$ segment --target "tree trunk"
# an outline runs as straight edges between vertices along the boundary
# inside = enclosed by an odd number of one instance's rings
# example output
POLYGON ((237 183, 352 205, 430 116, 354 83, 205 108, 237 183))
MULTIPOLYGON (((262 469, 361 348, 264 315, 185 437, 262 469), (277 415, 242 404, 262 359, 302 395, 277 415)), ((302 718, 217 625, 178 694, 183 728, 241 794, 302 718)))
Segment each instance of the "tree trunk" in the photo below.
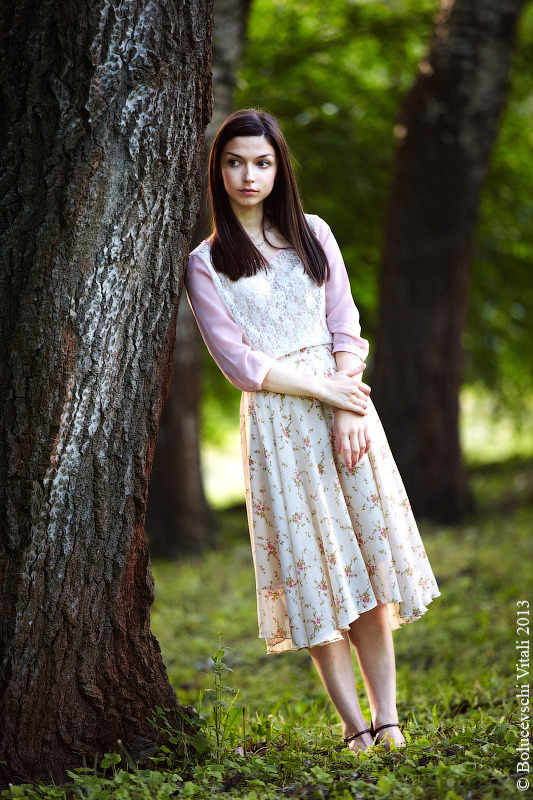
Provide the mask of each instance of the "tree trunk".
MULTIPOLYGON (((174 361, 175 367, 169 396, 163 412, 150 485, 147 515, 147 526, 152 556, 171 558, 183 553, 199 553, 216 542, 216 528, 214 519, 205 499, 200 462, 199 446, 201 383, 202 341, 196 323, 184 297, 180 305, 174 361)), ((244 42, 247 15, 251 0, 215 0, 213 38, 213 84, 214 102, 213 117, 206 132, 206 153, 210 150, 211 144, 221 124, 233 109, 233 95, 240 58, 244 42)), ((210 223, 207 207, 207 183, 204 169, 201 211, 194 237, 196 244, 208 235, 210 223)))
POLYGON ((431 519, 444 522, 460 520, 467 508, 467 482, 461 458, 458 427, 458 396, 462 375, 461 335, 464 327, 470 259, 482 188, 501 110, 506 97, 516 28, 524 0, 443 0, 428 58, 421 65, 419 75, 404 104, 396 132, 400 141, 390 203, 381 276, 381 298, 372 391, 415 511, 431 519))
POLYGON ((0 576, 1 596, 0 773, 2 780, 62 779, 64 769, 80 764, 80 758, 114 749, 120 737, 134 759, 142 757, 154 736, 147 718, 155 707, 176 704, 149 621, 153 584, 144 532, 146 495, 160 413, 171 376, 176 314, 184 264, 197 214, 203 131, 210 117, 210 0, 21 0, 15 4, 3 0, 0 38, 3 56, 1 86, 3 161, 0 315, 1 406, 4 415, 0 445, 0 576))
POLYGON ((213 46, 213 83, 214 101, 213 116, 206 133, 209 148, 220 127, 226 118, 233 110, 233 98, 237 74, 245 39, 247 21, 251 0, 215 0, 214 12, 213 46))

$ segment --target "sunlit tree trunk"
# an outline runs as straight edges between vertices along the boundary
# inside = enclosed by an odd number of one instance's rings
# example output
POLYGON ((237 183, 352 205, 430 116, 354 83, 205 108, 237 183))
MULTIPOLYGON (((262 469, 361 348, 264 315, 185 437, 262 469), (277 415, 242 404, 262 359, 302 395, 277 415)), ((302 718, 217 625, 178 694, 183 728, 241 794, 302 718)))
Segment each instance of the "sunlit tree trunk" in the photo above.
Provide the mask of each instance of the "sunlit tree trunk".
POLYGON ((524 0, 443 0, 428 57, 422 62, 416 82, 406 99, 396 131, 399 145, 389 211, 381 278, 381 295, 372 392, 415 510, 435 521, 460 520, 468 506, 467 483, 461 457, 458 427, 458 394, 462 377, 461 337, 464 325, 470 262, 483 182, 507 91, 517 23, 524 0))
MULTIPOLYGON (((172 557, 182 553, 198 553, 216 542, 216 526, 204 495, 199 451, 202 343, 198 328, 184 296, 180 305, 175 353, 175 367, 169 396, 163 412, 150 485, 147 520, 151 552, 153 556, 172 557)), ((233 109, 233 95, 238 67, 244 41, 247 16, 251 0, 215 0, 213 39, 213 80, 214 102, 213 117, 206 133, 206 152, 209 152, 212 141, 221 124, 233 109)), ((206 200, 205 169, 202 196, 202 208, 194 240, 198 244, 209 232, 210 222, 206 200)))
POLYGON ((42 0, 3 1, 0 7, 2 140, 0 334, 0 406, 3 416, 0 444, 0 721, 0 773, 2 780, 62 779, 64 770, 115 747, 120 738, 134 759, 143 758, 153 742, 153 730, 147 719, 154 707, 176 704, 149 622, 153 585, 144 532, 146 495, 161 408, 170 379, 178 297, 197 212, 203 132, 210 116, 210 0, 42 0))

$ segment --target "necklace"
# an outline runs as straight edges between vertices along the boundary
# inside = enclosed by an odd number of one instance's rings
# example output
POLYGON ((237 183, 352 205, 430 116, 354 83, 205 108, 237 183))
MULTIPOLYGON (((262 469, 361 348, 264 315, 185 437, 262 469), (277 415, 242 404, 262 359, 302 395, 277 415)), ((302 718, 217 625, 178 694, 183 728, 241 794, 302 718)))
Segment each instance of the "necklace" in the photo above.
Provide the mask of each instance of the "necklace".
POLYGON ((250 234, 248 234, 249 237, 252 242, 257 249, 258 249, 261 253, 263 248, 266 243, 266 240, 263 233, 263 240, 259 243, 255 242, 250 234))
MULTIPOLYGON (((261 243, 256 243, 249 234, 248 234, 252 242, 262 254, 263 248, 267 242, 266 238, 263 233, 263 239, 261 243)), ((272 246, 276 249, 280 249, 275 245, 271 245, 270 241, 269 243, 271 247, 272 246)))

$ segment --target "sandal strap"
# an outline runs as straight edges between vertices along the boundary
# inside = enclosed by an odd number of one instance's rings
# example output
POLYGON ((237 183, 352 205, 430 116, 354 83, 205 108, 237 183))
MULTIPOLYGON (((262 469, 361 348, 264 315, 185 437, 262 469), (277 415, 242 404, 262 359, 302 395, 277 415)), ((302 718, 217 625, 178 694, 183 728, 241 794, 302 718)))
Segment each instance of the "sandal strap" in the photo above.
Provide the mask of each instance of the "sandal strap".
POLYGON ((367 729, 357 732, 350 736, 344 738, 345 745, 346 745, 353 740, 358 737, 361 736, 366 733, 371 733, 370 729, 367 729))
POLYGON ((371 723, 371 731, 372 736, 375 736, 378 732, 387 728, 394 727, 398 727, 401 729, 400 723, 388 723, 390 724, 385 724, 378 727, 378 728, 374 729, 373 725, 371 723))

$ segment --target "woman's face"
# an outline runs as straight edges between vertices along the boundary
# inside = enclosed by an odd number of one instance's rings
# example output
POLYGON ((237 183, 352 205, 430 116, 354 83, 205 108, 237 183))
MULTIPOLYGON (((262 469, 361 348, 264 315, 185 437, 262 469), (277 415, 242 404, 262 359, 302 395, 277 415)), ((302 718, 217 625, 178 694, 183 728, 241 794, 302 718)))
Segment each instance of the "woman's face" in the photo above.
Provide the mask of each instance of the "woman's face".
POLYGON ((224 148, 221 159, 221 170, 224 187, 228 195, 234 212, 260 204, 272 191, 277 171, 277 161, 275 151, 264 136, 239 136, 229 140, 224 148))

